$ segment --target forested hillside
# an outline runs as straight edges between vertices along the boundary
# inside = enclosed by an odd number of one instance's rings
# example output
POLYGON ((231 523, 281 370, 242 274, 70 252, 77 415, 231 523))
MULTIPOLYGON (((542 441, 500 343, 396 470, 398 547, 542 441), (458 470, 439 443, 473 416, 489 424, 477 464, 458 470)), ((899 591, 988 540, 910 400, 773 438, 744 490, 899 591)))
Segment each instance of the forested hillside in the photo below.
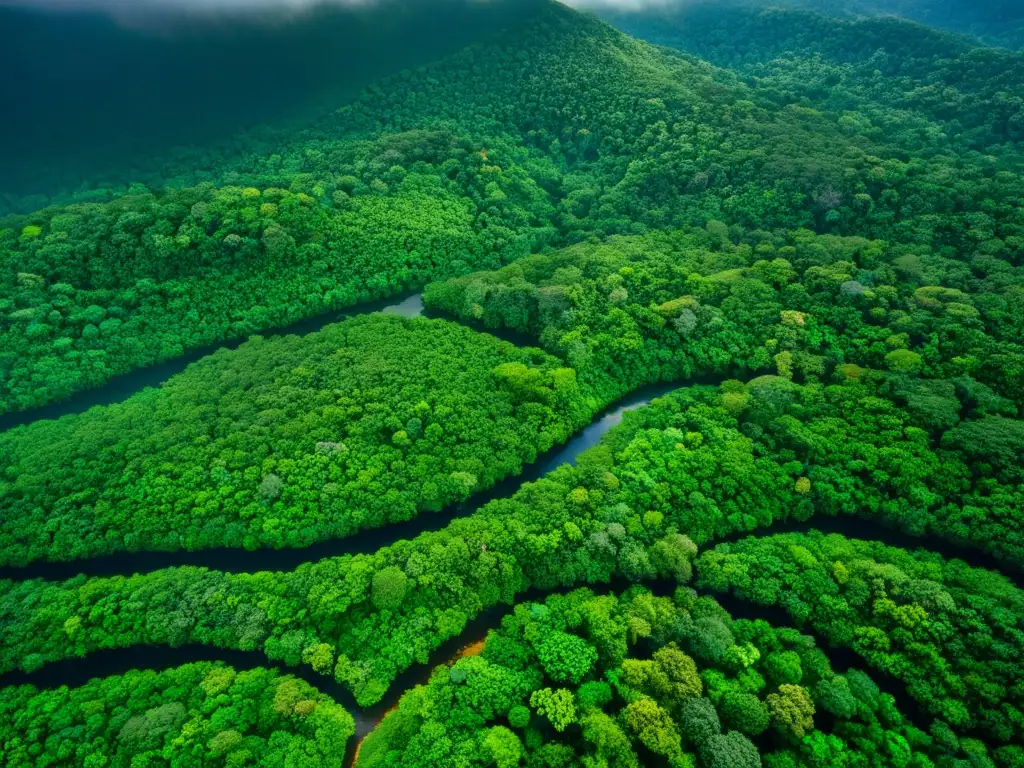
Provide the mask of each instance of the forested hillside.
POLYGON ((1014 0, 995 0, 983 3, 966 0, 946 0, 940 3, 933 3, 926 0, 857 0, 839 2, 828 0, 794 0, 798 5, 835 14, 878 16, 895 15, 957 34, 974 36, 988 44, 1019 50, 1024 49, 1024 8, 1014 0))
POLYGON ((950 146, 998 155, 1019 168, 1018 145, 1024 138, 1024 53, 980 46, 976 42, 896 18, 837 19, 807 11, 744 3, 725 4, 694 3, 637 13, 609 14, 609 20, 625 31, 652 42, 681 50, 735 71, 783 104, 795 102, 840 113, 843 130, 892 139, 904 149, 950 152, 950 146))
POLYGON ((697 4, 614 17, 644 41, 555 3, 449 56, 378 80, 300 129, 285 121, 226 147, 207 143, 155 159, 142 178, 128 169, 0 221, 0 411, 22 424, 0 433, 0 764, 16 766, 420 766, 526 768, 1021 768, 1024 764, 1024 163, 1024 61, 1019 53, 874 11, 697 4), (180 373, 154 386, 131 372, 178 359, 180 373), (398 296, 406 316, 380 314, 370 300, 398 296), (73 407, 88 389, 110 392, 100 407, 73 407))
POLYGON ((220 178, 223 162, 255 152, 270 154, 274 146, 376 79, 450 55, 470 44, 526 22, 543 4, 535 0, 410 0, 357 3, 303 3, 142 0, 138 2, 11 0, 0 5, 0 99, 7 107, 0 129, 0 215, 29 212, 59 200, 107 200, 141 184, 157 189, 176 174, 187 172, 197 181, 220 178), (244 13, 247 8, 260 6, 263 13, 244 13))
POLYGON ((553 6, 530 29, 516 33, 525 44, 482 44, 437 64, 387 80, 275 153, 226 165, 215 183, 40 211, 11 219, 0 230, 0 256, 4 269, 0 404, 4 411, 31 408, 201 345, 254 332, 420 284, 439 275, 489 268, 559 242, 723 219, 752 229, 810 226, 822 231, 981 252, 1013 262, 1020 254, 1022 231, 1018 202, 1023 193, 1014 153, 1004 157, 951 152, 941 140, 913 147, 850 116, 779 103, 775 90, 742 84, 734 74, 633 41, 592 19, 553 6))
MULTIPOLYGON (((967 0, 822 0, 728 0, 712 3, 704 0, 686 3, 672 3, 617 9, 614 4, 598 6, 602 15, 617 25, 634 23, 650 9, 658 16, 663 10, 687 12, 692 7, 704 12, 713 8, 727 15, 736 10, 747 10, 767 7, 816 13, 830 17, 829 21, 868 19, 898 19, 950 33, 990 45, 1015 50, 1024 49, 1024 8, 1014 0, 991 0, 987 2, 974 2, 967 0)), ((771 44, 769 39, 760 42, 771 44)))

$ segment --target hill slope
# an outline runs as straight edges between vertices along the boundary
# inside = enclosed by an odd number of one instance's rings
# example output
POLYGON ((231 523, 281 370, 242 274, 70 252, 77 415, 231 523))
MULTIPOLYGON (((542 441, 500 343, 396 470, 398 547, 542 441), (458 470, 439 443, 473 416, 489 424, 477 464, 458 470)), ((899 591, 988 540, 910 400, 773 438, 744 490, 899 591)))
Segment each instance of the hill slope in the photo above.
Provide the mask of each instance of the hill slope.
POLYGON ((530 17, 540 5, 536 0, 498 0, 484 4, 463 0, 381 0, 364 4, 322 4, 304 13, 275 16, 248 14, 202 17, 148 16, 159 3, 110 3, 133 15, 127 26, 89 9, 90 3, 56 13, 0 3, 0 101, 8 106, 0 126, 0 213, 29 211, 47 204, 47 199, 89 189, 105 195, 134 181, 157 185, 180 167, 202 172, 206 151, 231 158, 244 150, 235 133, 269 123, 256 134, 267 141, 308 122, 375 79, 449 54, 530 17))
POLYGON ((842 19, 808 11, 739 3, 713 4, 700 2, 681 6, 605 14, 608 21, 631 35, 698 56, 722 67, 731 68, 762 90, 776 93, 780 99, 800 100, 841 111, 856 110, 866 114, 879 130, 909 150, 937 140, 992 153, 1016 151, 1024 137, 1024 55, 976 45, 970 40, 894 17, 842 19))
POLYGON ((448 275, 499 265, 533 251, 590 237, 704 223, 711 218, 753 229, 800 227, 986 253, 1002 259, 1019 258, 1024 231, 1017 212, 1024 192, 1013 152, 989 157, 955 151, 939 140, 904 147, 902 135, 859 114, 790 103, 773 88, 745 84, 728 71, 629 38, 594 18, 552 3, 532 22, 434 64, 380 81, 334 114, 266 150, 206 168, 203 183, 153 194, 139 190, 107 203, 54 208, 0 222, 0 256, 5 282, 0 288, 0 410, 27 409, 204 344, 243 335, 448 275))

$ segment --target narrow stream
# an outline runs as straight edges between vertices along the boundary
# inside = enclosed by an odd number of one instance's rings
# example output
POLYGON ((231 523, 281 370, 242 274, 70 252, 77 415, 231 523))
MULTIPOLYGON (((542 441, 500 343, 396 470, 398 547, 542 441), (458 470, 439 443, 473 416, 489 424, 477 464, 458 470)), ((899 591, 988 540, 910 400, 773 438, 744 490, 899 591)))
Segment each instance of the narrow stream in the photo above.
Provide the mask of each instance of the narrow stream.
POLYGON ((736 542, 751 536, 764 536, 794 533, 807 533, 813 530, 826 534, 840 534, 848 538, 876 541, 890 547, 903 549, 909 552, 920 549, 935 553, 947 560, 960 560, 975 568, 982 568, 998 572, 1005 577, 1019 589, 1024 589, 1024 572, 1016 564, 1002 560, 975 547, 959 544, 932 533, 914 535, 884 522, 850 515, 835 516, 818 513, 808 520, 801 521, 785 520, 774 522, 768 527, 731 534, 706 543, 703 549, 736 542))
POLYGON ((229 665, 237 671, 265 668, 277 669, 303 680, 344 707, 355 719, 355 734, 346 747, 346 766, 352 762, 356 745, 379 723, 388 710, 397 705, 401 695, 416 685, 426 683, 435 667, 448 661, 466 644, 485 638, 489 630, 498 626, 508 607, 498 606, 483 613, 467 625, 465 632, 440 646, 431 656, 428 664, 412 666, 396 678, 384 699, 372 706, 359 707, 350 691, 331 677, 317 673, 307 665, 290 665, 268 659, 260 650, 247 651, 194 644, 175 647, 144 645, 96 651, 83 658, 68 659, 47 664, 35 673, 11 672, 0 677, 0 686, 32 685, 40 689, 78 688, 93 679, 122 675, 132 670, 162 671, 197 662, 219 662, 229 665))
MULTIPOLYGON (((173 376, 182 372, 192 363, 220 349, 236 349, 252 336, 306 335, 323 329, 327 325, 360 315, 378 312, 410 318, 422 316, 459 322, 453 318, 424 310, 421 291, 410 291, 385 299, 357 304, 346 309, 327 312, 283 326, 191 349, 184 354, 169 360, 114 376, 100 387, 80 391, 63 400, 28 410, 0 414, 0 432, 44 419, 56 419, 62 416, 81 413, 95 406, 117 403, 147 388, 159 386, 173 376)), ((516 331, 504 329, 471 328, 520 346, 538 346, 538 340, 516 331)))
MULTIPOLYGON (((431 655, 427 664, 414 664, 395 678, 383 699, 374 705, 360 708, 351 692, 331 677, 319 674, 307 665, 290 665, 268 659, 261 650, 247 651, 195 644, 174 647, 151 645, 140 645, 117 649, 106 649, 93 652, 84 657, 52 662, 33 672, 11 671, 0 676, 0 686, 32 685, 40 689, 73 688, 82 686, 92 679, 121 675, 131 670, 142 669, 161 671, 196 662, 224 662, 239 672, 259 667, 274 668, 302 679, 343 706, 354 717, 356 729, 346 748, 345 765, 351 765, 357 745, 383 718, 410 688, 426 683, 437 666, 453 661, 463 647, 485 639, 489 631, 500 626, 502 620, 511 610, 511 605, 499 604, 486 609, 469 621, 462 632, 441 644, 431 655)), ((583 585, 553 590, 530 589, 518 595, 515 602, 541 602, 551 595, 564 594, 586 586, 596 594, 620 594, 633 585, 621 579, 608 584, 583 585)), ((644 587, 659 596, 670 596, 677 586, 673 580, 643 582, 644 587)))
MULTIPOLYGON (((518 475, 510 476, 461 503, 455 504, 435 513, 426 512, 411 520, 361 532, 348 538, 328 540, 301 548, 249 550, 227 547, 195 551, 121 553, 79 561, 63 562, 38 561, 22 567, 7 566, 0 569, 0 578, 11 579, 42 578, 53 581, 68 579, 83 573, 90 576, 105 576, 140 574, 175 566, 194 565, 230 573, 292 570, 305 563, 347 554, 370 553, 403 539, 410 539, 424 532, 440 530, 458 517, 466 516, 493 500, 510 496, 524 483, 535 481, 562 464, 574 465, 579 454, 598 443, 608 431, 621 422, 624 412, 648 404, 651 400, 680 387, 679 383, 660 383, 635 390, 598 414, 593 422, 562 445, 554 448, 518 475)), ((686 383, 718 383, 718 377, 707 377, 686 383)))
POLYGON ((81 413, 94 406, 111 404, 122 401, 148 387, 157 387, 171 377, 183 371, 192 363, 222 348, 231 349, 237 348, 251 336, 303 335, 317 331, 327 325, 354 316, 375 312, 411 317, 423 314, 422 293, 409 291, 391 298, 358 304, 343 310, 335 310, 280 327, 191 349, 181 356, 115 376, 99 387, 78 392, 63 400, 25 411, 11 412, 0 415, 0 431, 27 424, 43 419, 55 419, 65 415, 81 413))

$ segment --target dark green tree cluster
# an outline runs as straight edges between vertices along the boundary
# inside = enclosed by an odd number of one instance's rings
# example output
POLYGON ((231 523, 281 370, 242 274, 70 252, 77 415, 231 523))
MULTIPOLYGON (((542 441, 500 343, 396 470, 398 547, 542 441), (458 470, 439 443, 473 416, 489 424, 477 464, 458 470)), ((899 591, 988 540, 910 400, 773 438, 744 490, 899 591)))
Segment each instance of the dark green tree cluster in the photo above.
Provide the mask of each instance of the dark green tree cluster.
MULTIPOLYGON (((351 187, 326 194, 329 205, 304 192, 266 186, 200 187, 132 195, 108 204, 85 204, 44 211, 7 230, 0 227, 0 260, 5 275, 0 291, 0 411, 20 410, 60 399, 76 391, 101 385, 110 377, 226 339, 237 338, 419 285, 435 276, 499 263, 527 252, 532 244, 518 236, 483 238, 471 198, 436 167, 451 154, 456 168, 481 164, 478 157, 439 138, 432 157, 430 136, 407 138, 413 150, 425 143, 427 158, 419 159, 410 151, 408 172, 396 165, 394 190, 374 190, 352 176, 351 187)), ((514 191, 493 205, 496 229, 503 215, 496 209, 516 207, 514 191)))
MULTIPOLYGON (((712 221, 703 228, 577 245, 555 253, 532 256, 501 269, 429 285, 424 295, 427 305, 457 317, 530 333, 601 391, 611 393, 657 380, 675 380, 696 374, 773 370, 783 377, 814 381, 848 365, 892 371, 909 379, 972 376, 1020 406, 1024 405, 1024 338, 1018 316, 1024 311, 1024 272, 999 259, 977 253, 969 264, 947 252, 935 253, 859 238, 816 235, 806 229, 789 232, 746 232, 712 221)), ((901 390, 922 402, 928 386, 910 382, 901 390)), ((1014 411, 992 400, 989 409, 1014 411)))
POLYGON ((1024 669, 1024 634, 1021 629, 1024 595, 1000 576, 920 550, 910 552, 873 542, 811 532, 751 538, 705 551, 695 564, 700 587, 733 592, 758 604, 783 606, 798 624, 811 626, 835 646, 850 647, 871 665, 907 683, 909 693, 929 711, 959 731, 973 730, 995 744, 1015 744, 1001 749, 1001 762, 1017 766, 1024 757, 1019 745, 1024 727, 1024 699, 1020 684, 1024 669))
POLYGON ((999 156, 1008 169, 1019 169, 1020 142, 1024 141, 1024 54, 981 46, 968 39, 894 17, 842 20, 805 9, 782 9, 783 2, 764 3, 752 2, 704 3, 696 2, 639 12, 610 13, 607 20, 636 37, 685 51, 756 81, 760 93, 773 94, 780 104, 799 103, 839 114, 843 130, 898 144, 905 150, 943 155, 953 162, 957 152, 976 150, 999 156))
MULTIPOLYGON (((731 0, 725 3, 715 3, 719 10, 730 10, 736 8, 751 8, 796 9, 830 16, 829 20, 870 21, 879 24, 898 24, 903 32, 912 35, 925 27, 953 33, 962 42, 982 42, 991 46, 1001 46, 1011 50, 1024 49, 1024 9, 1014 0, 987 0, 981 3, 970 0, 948 0, 939 4, 926 0, 771 0, 770 4, 757 0, 731 0)), ((830 33, 826 26, 822 25, 821 32, 830 33)), ((857 42, 851 39, 850 43, 855 46, 857 42)), ((816 41, 806 40, 810 45, 816 41)))
POLYGON ((10 768, 31 768, 54 765, 133 767, 144 766, 225 766, 233 768, 249 765, 286 767, 300 765, 312 768, 341 768, 347 742, 355 733, 354 719, 345 709, 301 680, 265 669, 238 672, 224 664, 196 663, 160 672, 139 671, 92 681, 80 687, 40 690, 28 685, 0 690, 0 761, 10 768))
POLYGON ((575 373, 538 349, 524 349, 446 321, 370 315, 350 319, 303 337, 254 338, 238 349, 208 356, 159 389, 149 389, 125 401, 54 421, 41 421, 0 434, 0 504, 5 522, 0 539, 0 562, 19 564, 36 559, 67 560, 120 551, 201 549, 218 546, 295 547, 409 519, 456 502, 522 468, 585 424, 599 404, 576 383, 575 373))
POLYGON ((837 674, 811 638, 791 629, 777 629, 762 621, 734 620, 712 600, 681 588, 671 600, 635 587, 620 598, 594 595, 587 590, 518 606, 488 638, 481 653, 435 669, 428 684, 405 693, 398 707, 361 743, 356 768, 385 768, 389 766, 485 765, 536 767, 582 765, 598 768, 639 768, 642 764, 708 768, 881 767, 921 768, 957 764, 934 737, 915 728, 862 671, 837 674))
POLYGON ((968 377, 952 380, 927 380, 842 366, 834 383, 797 384, 779 376, 762 376, 745 383, 726 381, 718 393, 703 389, 697 397, 669 396, 634 414, 628 445, 617 444, 616 469, 626 477, 643 476, 658 484, 656 491, 640 495, 642 508, 672 517, 683 531, 701 543, 785 520, 807 520, 816 515, 847 515, 879 520, 918 536, 935 536, 991 553, 1018 568, 1024 565, 1021 461, 1024 456, 1024 422, 998 414, 1006 404, 983 385, 968 377), (903 407, 885 395, 893 390, 914 392, 903 407))

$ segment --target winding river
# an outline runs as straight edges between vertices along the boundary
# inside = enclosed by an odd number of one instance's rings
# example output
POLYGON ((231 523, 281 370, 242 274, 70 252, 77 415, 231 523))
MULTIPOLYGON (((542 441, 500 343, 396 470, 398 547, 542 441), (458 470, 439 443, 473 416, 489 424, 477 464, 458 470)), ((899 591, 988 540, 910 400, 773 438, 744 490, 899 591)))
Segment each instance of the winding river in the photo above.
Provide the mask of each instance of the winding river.
MULTIPOLYGON (((552 449, 518 475, 509 476, 464 502, 452 505, 436 513, 422 513, 412 520, 363 531, 349 538, 328 540, 301 548, 248 550, 226 547, 194 551, 119 553, 80 561, 60 562, 38 561, 25 566, 0 568, 0 578, 13 579, 43 578, 54 582, 83 574, 93 576, 132 575, 176 566, 193 565, 230 573, 292 570, 305 563, 347 554, 370 553, 403 539, 410 539, 422 533, 442 529, 456 518, 468 515, 493 500, 510 496, 524 483, 536 481, 562 464, 574 464, 581 453, 599 442, 608 431, 620 423, 625 412, 648 404, 652 399, 678 388, 678 384, 660 383, 635 390, 597 414, 592 422, 562 445, 552 449)), ((709 377, 698 381, 706 383, 718 383, 719 377, 709 377)))
MULTIPOLYGON (((373 552, 404 539, 411 539, 422 533, 440 530, 457 518, 469 515, 493 500, 511 496, 525 483, 534 482, 563 464, 575 465, 579 455, 599 442, 604 435, 621 422, 625 412, 647 405, 654 399, 678 388, 680 383, 658 383, 635 390, 597 414, 591 424, 573 436, 564 444, 553 448, 519 474, 507 477, 463 502, 451 505, 437 513, 425 512, 411 520, 364 531, 347 538, 327 540, 301 548, 248 550, 224 547, 195 551, 155 552, 126 552, 69 562, 38 561, 24 566, 0 566, 0 578, 15 579, 43 578, 54 582, 84 574, 91 577, 140 574, 171 567, 191 565, 229 573, 293 570, 303 564, 330 557, 373 552)), ((934 534, 914 535, 879 521, 847 515, 833 516, 819 514, 806 521, 779 520, 766 528, 735 533, 704 544, 708 546, 733 542, 751 535, 803 533, 813 530, 881 542, 888 546, 911 550, 923 548, 936 553, 948 560, 956 559, 1001 573, 1019 588, 1024 589, 1024 570, 971 546, 950 541, 934 534)), ((413 294, 380 310, 410 317, 423 314, 420 294, 413 294)), ((708 376, 690 380, 683 385, 717 384, 723 377, 708 376)))
MULTIPOLYGON (((91 679, 121 675, 136 669, 164 670, 195 662, 222 662, 240 671, 263 667, 276 668, 302 679, 343 706, 355 719, 355 734, 346 747, 345 766, 351 765, 358 745, 399 702, 402 696, 416 685, 426 684, 437 666, 455 661, 464 647, 485 639, 489 631, 498 627, 512 607, 498 604, 484 610, 467 624, 463 632, 440 645, 431 655, 427 663, 414 665, 396 677, 385 696, 377 704, 360 707, 349 690, 331 678, 314 672, 308 665, 293 666, 270 660, 259 650, 246 651, 193 644, 176 647, 146 645, 96 651, 85 657, 52 662, 31 673, 16 671, 0 675, 0 686, 30 684, 42 689, 82 686, 91 679)), ((777 627, 794 626, 793 618, 780 606, 761 606, 728 593, 710 593, 735 619, 762 619, 777 627)), ((892 695, 900 711, 919 728, 926 730, 931 717, 909 694, 901 680, 872 668, 872 678, 883 692, 892 695)), ((853 668, 867 669, 866 663, 852 649, 831 646, 816 632, 806 627, 798 627, 801 633, 813 637, 818 648, 825 653, 834 671, 841 673, 853 668)), ((564 594, 578 587, 547 591, 531 589, 516 597, 516 603, 540 601, 551 595, 564 594)), ((596 594, 620 594, 632 584, 620 579, 609 584, 585 585, 596 594)), ((642 583, 655 595, 670 596, 678 585, 669 579, 642 583)))
MULTIPOLYGON (((453 519, 470 514, 492 500, 510 496, 524 483, 535 481, 563 464, 574 464, 581 453, 597 444, 608 431, 621 422, 625 412, 648 404, 653 399, 681 386, 679 382, 655 384, 632 392, 596 415, 592 423, 560 446, 553 449, 519 475, 508 477, 468 500, 437 513, 425 513, 413 520, 363 532, 350 538, 326 541, 299 549, 245 551, 228 547, 198 551, 123 553, 76 562, 37 562, 24 567, 0 567, 0 578, 39 578, 57 581, 83 573, 94 577, 148 572, 173 566, 194 565, 231 573, 276 570, 286 571, 327 557, 368 552, 447 526, 453 519)), ((93 678, 122 674, 131 669, 164 669, 198 661, 222 661, 240 670, 262 666, 281 667, 338 701, 354 715, 357 735, 350 743, 346 763, 351 761, 355 747, 409 688, 427 680, 433 668, 452 659, 460 648, 484 638, 489 630, 499 625, 509 606, 488 608, 467 624, 465 631, 438 647, 426 665, 413 666, 395 679, 386 697, 376 705, 360 708, 347 688, 305 666, 290 667, 267 659, 261 651, 244 651, 197 645, 177 647, 140 646, 99 651, 86 657, 51 663, 32 673, 14 672, 1 676, 0 685, 30 683, 43 688, 80 685, 93 678)), ((818 531, 877 541, 905 549, 926 548, 948 558, 1004 572, 1018 587, 1024 587, 1021 571, 980 551, 930 535, 918 537, 874 521, 851 517, 818 516, 808 521, 781 521, 764 529, 732 535, 705 545, 726 544, 749 535, 818 531)), ((195 351, 174 360, 117 377, 100 389, 83 392, 66 401, 28 412, 0 415, 0 429, 87 410, 91 406, 118 402, 145 388, 158 385, 199 358, 220 347, 236 347, 245 340, 239 340, 195 351)), ((424 316, 421 293, 411 294, 305 320, 275 332, 285 334, 310 333, 338 320, 366 312, 380 312, 408 317, 424 316)), ((714 596, 736 618, 763 618, 780 627, 793 624, 783 608, 758 606, 728 594, 714 596)), ((916 724, 929 718, 900 682, 875 670, 872 676, 883 691, 893 695, 902 711, 916 724)), ((850 648, 832 648, 812 631, 800 629, 813 636, 837 672, 866 665, 850 648)), ((517 333, 479 329, 520 345, 536 345, 536 341, 517 333)), ((644 585, 659 594, 670 594, 675 585, 669 581, 644 585)), ((532 590, 519 596, 516 602, 543 599, 548 593, 532 590)), ((597 591, 623 591, 629 583, 597 586, 597 591)), ((716 384, 724 377, 707 377, 682 384, 716 384)))
MULTIPOLYGON (((60 581, 82 574, 95 577, 140 574, 171 567, 191 565, 229 573, 251 573, 261 571, 291 571, 303 564, 331 557, 372 552, 423 533, 441 530, 457 518, 467 516, 494 500, 511 496, 525 483, 534 482, 563 464, 574 465, 580 454, 599 443, 603 436, 620 423, 625 412, 647 405, 654 399, 678 388, 677 384, 659 383, 636 390, 600 412, 590 424, 563 444, 552 449, 518 475, 509 476, 467 500, 434 513, 426 512, 411 520, 362 531, 348 538, 328 540, 301 548, 270 550, 248 550, 226 547, 196 551, 119 553, 81 561, 57 562, 38 561, 25 566, 0 568, 0 579, 42 578, 51 581, 60 581)), ((735 542, 747 537, 816 531, 881 542, 887 546, 907 550, 923 549, 938 554, 947 560, 961 560, 972 566, 999 572, 1019 589, 1024 589, 1024 570, 979 549, 947 540, 934 534, 916 535, 878 521, 849 515, 835 516, 819 514, 806 521, 779 520, 764 528, 733 533, 705 543, 702 548, 735 542)), ((718 383, 712 377, 688 383, 718 383)))
MULTIPOLYGON (((377 312, 405 317, 438 316, 425 311, 420 291, 409 291, 390 298, 358 304, 343 310, 330 311, 283 326, 189 350, 182 355, 169 360, 114 376, 100 387, 78 392, 63 400, 29 410, 0 414, 0 432, 43 419, 56 419, 66 415, 81 413, 92 407, 117 403, 149 387, 157 387, 173 376, 184 371, 190 364, 220 349, 235 349, 253 335, 271 336, 290 335, 304 335, 318 331, 328 325, 355 316, 377 312)), ((537 341, 514 331, 502 329, 485 329, 488 333, 521 346, 537 346, 537 341)))
MULTIPOLYGON (((362 532, 349 538, 328 540, 301 548, 248 550, 226 547, 194 551, 156 552, 124 552, 77 561, 37 561, 24 566, 0 566, 0 578, 62 580, 78 575, 103 576, 140 574, 175 566, 197 566, 230 573, 292 570, 305 563, 347 554, 370 553, 403 539, 443 528, 456 518, 467 515, 493 500, 510 496, 524 483, 533 482, 563 464, 574 465, 579 454, 597 444, 608 431, 621 422, 623 412, 649 404, 655 398, 686 384, 718 384, 726 376, 705 376, 683 382, 654 384, 634 391, 595 415, 593 422, 563 444, 552 449, 518 475, 508 477, 461 503, 452 505, 437 513, 423 513, 412 520, 362 532)), ((890 546, 912 549, 924 546, 948 559, 960 559, 973 565, 1003 572, 1019 587, 1024 588, 1024 573, 1018 568, 970 546, 956 544, 934 535, 916 536, 878 522, 850 516, 816 516, 810 521, 780 521, 770 526, 771 533, 818 531, 881 541, 890 546)), ((237 339, 215 346, 194 350, 179 358, 114 378, 103 387, 79 393, 68 400, 25 412, 0 415, 0 428, 78 413, 91 407, 118 402, 146 388, 159 385, 214 349, 239 347, 246 339, 237 339)), ((398 296, 312 317, 269 332, 268 335, 309 334, 349 317, 375 312, 410 318, 426 315, 421 292, 408 292, 398 296)), ((469 326, 520 346, 537 345, 536 339, 515 331, 481 328, 470 322, 469 326)), ((746 532, 728 536, 714 543, 732 542, 750 534, 746 532)))
MULTIPOLYGON (((131 670, 142 669, 160 671, 196 662, 224 662, 239 672, 259 667, 276 668, 302 679, 343 706, 354 717, 356 730, 347 747, 345 765, 350 765, 357 745, 383 718, 386 713, 397 705, 402 695, 415 686, 426 683, 437 666, 454 661, 465 646, 485 639, 489 631, 498 627, 512 606, 500 604, 486 609, 468 622, 463 632, 443 643, 431 654, 427 664, 413 665, 395 678, 384 697, 377 704, 360 707, 349 690, 331 678, 317 673, 307 665, 290 665, 268 659, 261 650, 247 651, 195 644, 174 647, 146 645, 96 651, 85 657, 52 662, 33 672, 11 671, 0 676, 0 686, 31 684, 40 689, 72 688, 81 686, 93 679, 121 675, 131 670)), ((516 603, 544 600, 548 596, 567 593, 586 585, 596 594, 621 593, 631 586, 629 582, 618 580, 609 584, 585 585, 553 590, 530 589, 517 596, 516 603)), ((659 580, 642 584, 657 596, 670 596, 677 585, 673 581, 659 580)))
MULTIPOLYGON (((237 348, 247 340, 248 336, 235 338, 189 350, 182 355, 172 359, 115 376, 99 387, 78 392, 63 400, 25 411, 11 412, 0 415, 0 431, 27 424, 43 419, 55 419, 65 415, 81 413, 94 406, 111 404, 119 402, 144 389, 158 386, 171 377, 183 371, 192 363, 222 348, 231 349, 237 348)), ((380 312, 408 317, 419 316, 423 311, 421 292, 407 292, 391 298, 359 304, 344 310, 325 313, 284 326, 260 332, 263 336, 284 335, 302 335, 317 331, 328 325, 356 315, 373 312, 380 312)))

